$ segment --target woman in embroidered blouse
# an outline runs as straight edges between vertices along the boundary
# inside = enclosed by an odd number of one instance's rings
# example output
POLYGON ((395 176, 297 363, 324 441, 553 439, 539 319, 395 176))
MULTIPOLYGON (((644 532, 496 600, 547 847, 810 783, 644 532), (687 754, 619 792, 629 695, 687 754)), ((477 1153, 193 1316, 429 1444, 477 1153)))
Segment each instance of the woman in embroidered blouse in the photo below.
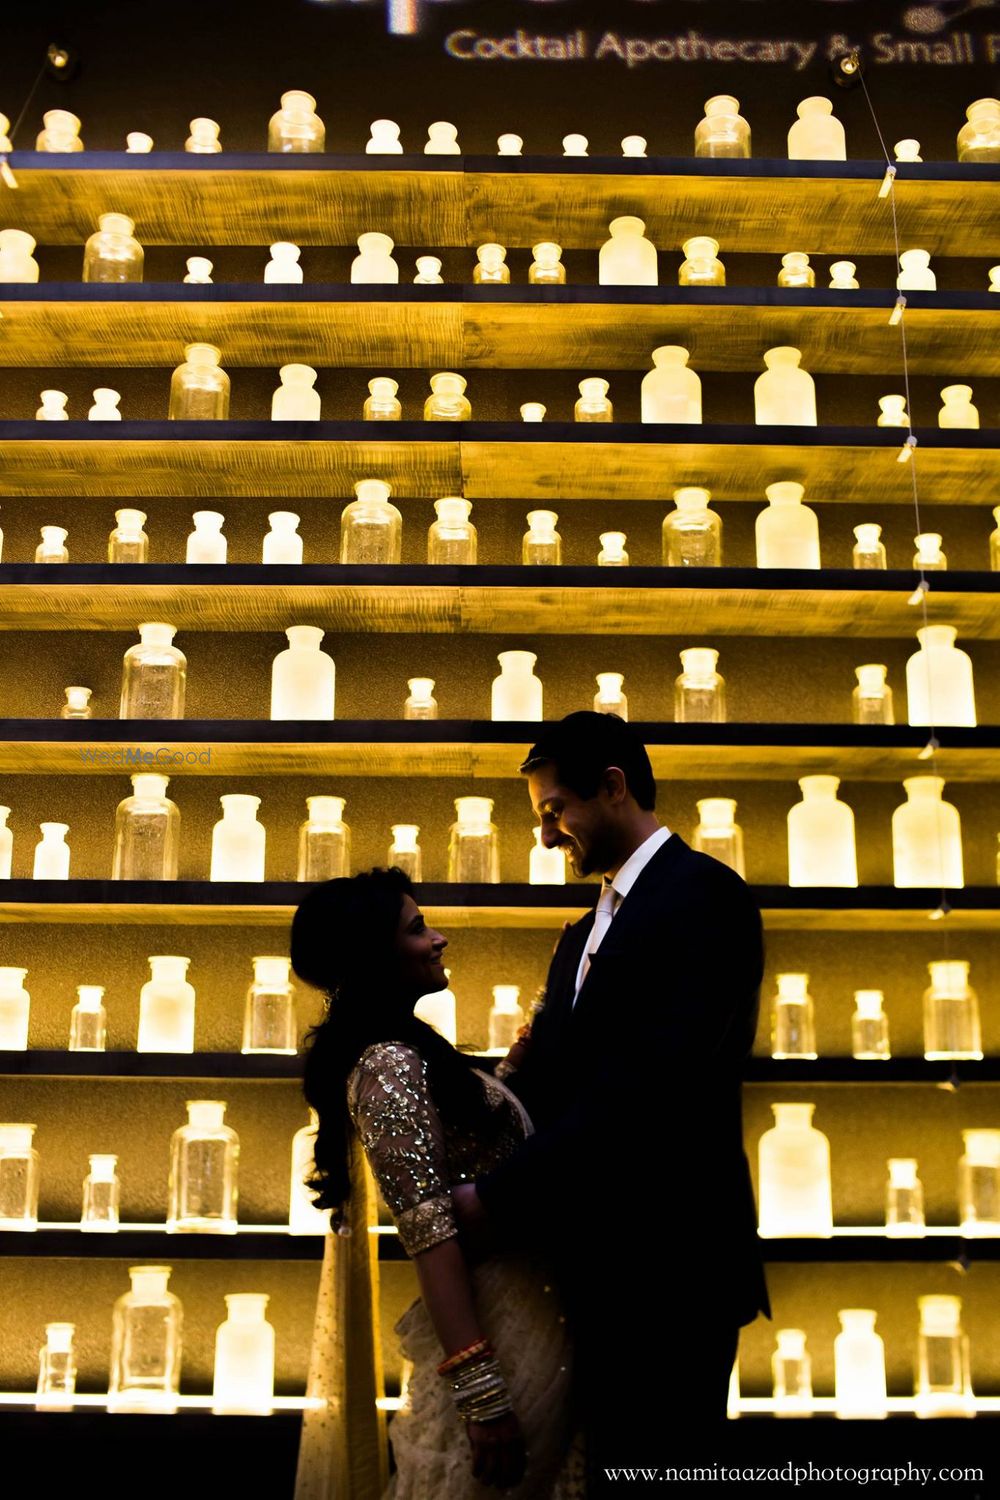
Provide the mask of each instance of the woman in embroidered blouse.
POLYGON ((385 1495, 400 1500, 474 1500, 496 1485, 512 1500, 571 1500, 583 1491, 578 1449, 571 1444, 570 1355, 565 1326, 543 1268, 522 1254, 497 1253, 470 1267, 459 1244, 450 1188, 490 1170, 515 1149, 532 1127, 521 1105, 503 1083, 483 1073, 412 1012, 419 997, 446 987, 442 958, 447 939, 427 926, 414 900, 411 883, 400 870, 375 871, 315 886, 295 912, 290 952, 295 973, 330 997, 327 1015, 311 1035, 305 1073, 305 1096, 319 1115, 313 1185, 318 1206, 332 1209, 334 1228, 343 1228, 349 1209, 351 1139, 358 1137, 418 1276, 421 1296, 396 1324, 404 1355, 413 1362, 407 1406, 394 1417, 390 1435, 397 1470, 385 1495))

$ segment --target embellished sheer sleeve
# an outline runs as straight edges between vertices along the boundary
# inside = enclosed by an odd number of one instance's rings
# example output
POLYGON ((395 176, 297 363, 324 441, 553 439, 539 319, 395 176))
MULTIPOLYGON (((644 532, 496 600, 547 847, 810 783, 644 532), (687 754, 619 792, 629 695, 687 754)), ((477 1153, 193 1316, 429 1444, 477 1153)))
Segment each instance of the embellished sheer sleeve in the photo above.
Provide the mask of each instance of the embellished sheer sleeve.
POLYGON ((453 1213, 443 1128, 428 1091, 426 1063, 413 1048, 391 1041, 376 1045, 363 1054, 350 1077, 348 1095, 349 1109, 373 1173, 397 1226, 403 1247, 410 1257, 458 1234, 453 1213))

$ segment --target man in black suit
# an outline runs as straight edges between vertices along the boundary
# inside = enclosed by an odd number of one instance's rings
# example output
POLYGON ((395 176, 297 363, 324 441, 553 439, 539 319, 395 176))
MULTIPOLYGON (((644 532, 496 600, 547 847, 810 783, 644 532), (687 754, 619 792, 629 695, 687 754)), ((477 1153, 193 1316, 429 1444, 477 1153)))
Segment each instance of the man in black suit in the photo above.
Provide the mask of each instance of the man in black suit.
POLYGON ((546 729, 522 766, 547 848, 563 847, 576 876, 604 875, 598 908, 565 931, 552 958, 544 1000, 519 1065, 509 1078, 537 1129, 513 1158, 476 1183, 455 1188, 456 1209, 468 1233, 545 1246, 552 1257, 575 1334, 579 1396, 588 1452, 588 1493, 598 1493, 603 1467, 674 1463, 680 1442, 708 1437, 725 1416, 728 1384, 741 1326, 770 1311, 757 1240, 753 1191, 742 1139, 741 1076, 756 1030, 763 957, 761 918, 747 885, 728 867, 690 847, 655 818, 655 785, 648 756, 636 732, 617 716, 580 712, 546 729))

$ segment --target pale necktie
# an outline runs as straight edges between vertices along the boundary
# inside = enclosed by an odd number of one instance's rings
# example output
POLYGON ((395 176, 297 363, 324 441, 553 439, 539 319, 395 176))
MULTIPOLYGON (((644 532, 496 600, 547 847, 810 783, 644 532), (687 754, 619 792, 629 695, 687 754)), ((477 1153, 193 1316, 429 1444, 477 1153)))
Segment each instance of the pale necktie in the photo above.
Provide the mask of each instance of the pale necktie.
MULTIPOLYGON (((611 883, 603 882, 600 895, 595 912, 594 922, 583 955, 579 972, 576 994, 580 991, 589 971, 592 956, 598 950, 611 923, 619 901, 619 894, 611 883)), ((574 1006, 577 999, 574 995, 574 1006)))

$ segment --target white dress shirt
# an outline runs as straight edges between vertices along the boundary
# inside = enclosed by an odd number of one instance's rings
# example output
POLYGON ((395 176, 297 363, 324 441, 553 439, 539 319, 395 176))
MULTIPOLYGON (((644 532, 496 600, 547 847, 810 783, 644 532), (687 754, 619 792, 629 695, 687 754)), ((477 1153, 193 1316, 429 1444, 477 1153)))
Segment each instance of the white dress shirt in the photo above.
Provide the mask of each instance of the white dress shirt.
POLYGON ((592 956, 598 949, 621 903, 629 893, 647 864, 671 836, 671 830, 662 825, 641 844, 623 864, 611 881, 603 880, 593 927, 578 967, 573 1004, 574 1006, 590 966, 592 956))

